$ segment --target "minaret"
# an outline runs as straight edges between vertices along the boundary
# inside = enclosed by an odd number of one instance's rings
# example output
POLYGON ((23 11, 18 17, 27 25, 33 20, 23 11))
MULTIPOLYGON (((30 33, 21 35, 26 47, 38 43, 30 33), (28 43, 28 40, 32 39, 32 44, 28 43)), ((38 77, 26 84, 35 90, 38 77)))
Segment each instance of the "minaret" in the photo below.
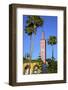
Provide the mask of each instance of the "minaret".
POLYGON ((46 42, 44 32, 42 32, 42 39, 40 41, 40 55, 42 60, 45 65, 46 63, 46 42))

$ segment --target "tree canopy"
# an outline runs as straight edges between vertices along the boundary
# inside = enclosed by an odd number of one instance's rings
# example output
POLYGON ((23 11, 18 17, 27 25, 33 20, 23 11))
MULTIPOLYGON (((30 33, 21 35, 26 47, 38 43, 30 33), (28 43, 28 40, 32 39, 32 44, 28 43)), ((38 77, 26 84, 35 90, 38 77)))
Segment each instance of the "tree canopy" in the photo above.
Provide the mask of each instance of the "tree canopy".
POLYGON ((36 34, 36 32, 37 28, 43 25, 43 19, 39 16, 34 16, 30 15, 32 16, 27 16, 26 27, 25 28, 25 32, 29 34, 27 35, 32 35, 33 33, 36 34))
POLYGON ((53 45, 55 45, 57 42, 56 36, 50 36, 48 40, 48 44, 53 45))

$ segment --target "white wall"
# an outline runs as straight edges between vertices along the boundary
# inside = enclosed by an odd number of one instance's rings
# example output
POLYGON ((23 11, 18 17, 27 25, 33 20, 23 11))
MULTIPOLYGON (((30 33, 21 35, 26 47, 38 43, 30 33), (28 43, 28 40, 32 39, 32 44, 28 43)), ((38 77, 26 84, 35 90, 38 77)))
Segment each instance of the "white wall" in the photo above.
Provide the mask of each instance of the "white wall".
MULTIPOLYGON (((68 0, 0 0, 0 90, 23 90, 21 89, 25 90, 29 89, 27 90, 36 90, 34 89, 40 90, 44 89, 45 90, 45 89, 49 90, 53 89, 52 90, 56 89, 54 90, 59 90, 57 89, 62 90, 60 89, 65 90, 63 89, 67 90, 68 88, 68 83, 64 84, 59 84, 45 85, 30 86, 25 87, 27 86, 21 87, 23 86, 19 87, 12 87, 8 85, 8 79, 9 75, 8 77, 9 63, 9 44, 8 46, 9 42, 8 39, 9 41, 9 14, 8 9, 9 11, 9 6, 7 6, 11 3, 15 3, 28 4, 33 4, 48 5, 60 6, 64 6, 68 7, 68 0)), ((67 11, 67 15, 68 17, 68 12, 67 11)), ((67 17, 67 22, 68 20, 68 19, 67 17)), ((68 82, 68 77, 67 80, 68 82)), ((68 36, 67 37, 68 39, 68 36)), ((68 65, 68 62, 67 63, 68 65)), ((68 66, 67 67, 68 69, 68 66)))

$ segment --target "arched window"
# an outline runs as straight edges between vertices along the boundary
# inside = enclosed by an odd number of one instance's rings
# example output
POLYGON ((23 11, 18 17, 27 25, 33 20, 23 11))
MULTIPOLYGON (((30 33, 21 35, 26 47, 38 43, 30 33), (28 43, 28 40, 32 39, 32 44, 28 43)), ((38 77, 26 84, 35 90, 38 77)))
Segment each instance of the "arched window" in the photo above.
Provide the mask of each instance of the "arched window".
POLYGON ((30 65, 26 65, 24 69, 24 74, 26 75, 30 74, 30 65))
POLYGON ((33 74, 39 74, 39 65, 35 64, 37 65, 34 65, 33 70, 33 74))

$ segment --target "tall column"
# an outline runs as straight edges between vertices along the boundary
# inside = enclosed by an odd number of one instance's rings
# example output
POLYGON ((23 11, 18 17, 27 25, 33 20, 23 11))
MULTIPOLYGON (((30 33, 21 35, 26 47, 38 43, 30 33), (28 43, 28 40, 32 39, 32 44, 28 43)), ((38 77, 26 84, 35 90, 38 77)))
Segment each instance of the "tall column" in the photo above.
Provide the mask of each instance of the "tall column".
POLYGON ((46 63, 46 42, 44 32, 42 32, 42 39, 40 41, 40 55, 42 60, 45 65, 46 63))

